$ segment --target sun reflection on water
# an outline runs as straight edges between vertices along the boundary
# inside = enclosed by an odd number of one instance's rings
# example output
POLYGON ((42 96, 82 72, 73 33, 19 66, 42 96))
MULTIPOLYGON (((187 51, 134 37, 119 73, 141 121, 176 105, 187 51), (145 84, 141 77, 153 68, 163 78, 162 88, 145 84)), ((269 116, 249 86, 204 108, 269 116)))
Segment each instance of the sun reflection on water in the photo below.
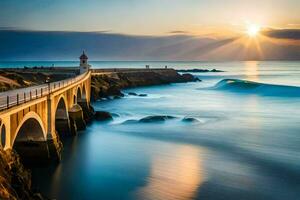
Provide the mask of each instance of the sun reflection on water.
POLYGON ((259 71, 258 73, 259 62, 257 61, 247 61, 245 64, 245 68, 246 72, 245 74, 247 78, 247 80, 256 81, 260 80, 259 79, 259 71))
POLYGON ((182 146, 172 151, 172 157, 160 156, 155 156, 152 160, 151 173, 149 176, 147 185, 140 189, 137 193, 138 199, 142 199, 171 200, 180 200, 193 199, 195 196, 198 189, 204 180, 202 161, 199 148, 191 146, 182 146))

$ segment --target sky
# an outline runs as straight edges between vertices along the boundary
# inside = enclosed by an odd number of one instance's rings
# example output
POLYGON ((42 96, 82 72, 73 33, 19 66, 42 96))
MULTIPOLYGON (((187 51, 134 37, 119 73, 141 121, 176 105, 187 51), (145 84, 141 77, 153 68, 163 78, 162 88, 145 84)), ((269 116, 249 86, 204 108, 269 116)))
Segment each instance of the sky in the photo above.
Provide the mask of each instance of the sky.
POLYGON ((149 52, 160 50, 162 55, 168 55, 164 57, 157 57, 157 59, 211 59, 215 54, 208 56, 205 50, 218 52, 222 54, 228 53, 228 49, 234 52, 244 48, 252 48, 251 53, 244 49, 245 55, 237 57, 233 54, 224 56, 228 59, 300 59, 300 53, 296 53, 300 47, 300 0, 181 0, 46 0, 0 0, 1 9, 0 16, 0 42, 5 39, 5 44, 0 49, 11 59, 28 59, 36 57, 46 59, 50 56, 29 53, 20 57, 22 52, 16 52, 19 48, 17 43, 13 42, 17 39, 21 44, 29 40, 36 45, 45 45, 39 52, 43 54, 43 50, 51 49, 51 44, 45 42, 50 37, 60 40, 63 49, 68 49, 68 44, 65 44, 61 37, 62 33, 72 33, 73 42, 81 41, 77 48, 84 48, 85 42, 91 44, 84 49, 89 50, 99 59, 126 59, 117 52, 125 49, 146 48, 140 57, 131 55, 127 59, 156 59, 155 55, 149 56, 149 52), (92 38, 101 41, 102 48, 101 52, 110 51, 111 55, 102 56, 93 52, 100 50, 90 41, 86 41, 91 39, 89 33, 94 34, 92 38), (247 38, 249 29, 252 25, 259 27, 259 34, 254 38, 247 38), (187 51, 194 57, 188 56, 186 52, 181 52, 180 57, 172 56, 171 51, 187 51), (11 49, 12 54, 5 53, 4 46, 11 49), (185 36, 184 41, 181 37, 174 40, 174 36, 185 36), (286 55, 285 51, 293 54, 292 58, 286 55), (36 34, 42 39, 42 41, 36 38, 36 34), (163 44, 159 43, 162 39, 165 40, 163 44), (271 47, 278 50, 267 50, 271 47), (199 52, 191 52, 193 48, 199 52), (197 42, 196 46, 190 42, 197 42), (131 39, 129 44, 127 36, 131 39), (87 38, 83 43, 82 38, 87 38), (120 48, 121 44, 126 46, 120 48))
POLYGON ((243 30, 245 24, 250 23, 260 24, 262 26, 278 28, 300 28, 300 0, 226 0, 222 1, 218 0, 128 0, 41 0, 0 0, 0 6, 2 9, 0 13, 0 27, 10 27, 14 28, 35 30, 88 31, 107 31, 118 33, 140 35, 162 35, 173 32, 188 32, 192 34, 209 33, 217 32, 221 30, 234 32, 243 30))

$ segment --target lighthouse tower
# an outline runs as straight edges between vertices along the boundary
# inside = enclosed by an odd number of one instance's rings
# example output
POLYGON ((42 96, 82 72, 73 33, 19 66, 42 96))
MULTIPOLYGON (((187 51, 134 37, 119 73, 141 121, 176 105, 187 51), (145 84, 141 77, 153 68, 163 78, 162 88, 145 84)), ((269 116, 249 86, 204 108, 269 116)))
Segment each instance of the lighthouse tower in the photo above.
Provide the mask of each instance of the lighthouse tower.
POLYGON ((88 63, 88 58, 84 51, 83 51, 82 55, 79 57, 80 61, 80 74, 87 72, 89 70, 90 66, 88 63))

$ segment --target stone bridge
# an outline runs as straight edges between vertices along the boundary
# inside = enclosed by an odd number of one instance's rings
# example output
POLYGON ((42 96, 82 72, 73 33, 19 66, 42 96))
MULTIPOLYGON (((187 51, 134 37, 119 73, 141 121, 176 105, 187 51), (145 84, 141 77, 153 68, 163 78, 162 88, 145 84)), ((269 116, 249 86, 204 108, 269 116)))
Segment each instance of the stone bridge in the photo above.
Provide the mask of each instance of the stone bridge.
POLYGON ((87 119, 90 112, 91 80, 91 71, 87 70, 79 75, 73 78, 57 82, 49 83, 40 86, 21 89, 0 93, 0 136, 2 149, 15 149, 24 161, 30 161, 37 160, 37 162, 55 160, 60 161, 62 145, 59 138, 66 135, 72 135, 76 134, 77 130, 81 130, 85 129, 85 119, 87 119))

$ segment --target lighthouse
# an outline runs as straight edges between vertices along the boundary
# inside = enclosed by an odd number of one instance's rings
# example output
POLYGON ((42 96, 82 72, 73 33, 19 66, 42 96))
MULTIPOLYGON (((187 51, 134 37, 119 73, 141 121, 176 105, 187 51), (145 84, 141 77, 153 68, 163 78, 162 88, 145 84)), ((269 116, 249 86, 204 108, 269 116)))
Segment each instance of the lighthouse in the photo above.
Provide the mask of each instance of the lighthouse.
POLYGON ((82 55, 79 57, 80 61, 80 74, 87 72, 89 70, 90 66, 88 63, 88 58, 84 51, 83 51, 82 55))

